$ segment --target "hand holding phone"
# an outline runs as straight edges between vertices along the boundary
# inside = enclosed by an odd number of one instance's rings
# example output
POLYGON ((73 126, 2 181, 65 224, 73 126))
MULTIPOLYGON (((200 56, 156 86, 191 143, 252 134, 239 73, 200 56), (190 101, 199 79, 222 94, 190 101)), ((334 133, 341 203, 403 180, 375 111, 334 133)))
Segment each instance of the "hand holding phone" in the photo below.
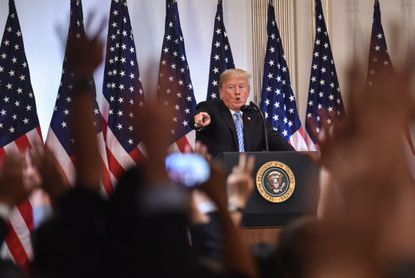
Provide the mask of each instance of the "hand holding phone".
POLYGON ((166 169, 170 178, 174 181, 182 184, 187 187, 194 187, 199 185, 205 182, 209 179, 210 173, 210 168, 209 164, 204 157, 198 154, 192 153, 172 153, 165 158, 166 169))

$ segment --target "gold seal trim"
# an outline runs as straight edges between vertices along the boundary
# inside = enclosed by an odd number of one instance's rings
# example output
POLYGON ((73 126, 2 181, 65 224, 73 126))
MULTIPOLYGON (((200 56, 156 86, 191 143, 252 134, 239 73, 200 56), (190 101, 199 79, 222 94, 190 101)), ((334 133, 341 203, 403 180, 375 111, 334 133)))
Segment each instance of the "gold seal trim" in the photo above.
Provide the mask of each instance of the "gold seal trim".
POLYGON ((281 203, 287 201, 292 195, 294 193, 296 180, 293 172, 290 167, 283 163, 278 161, 271 161, 262 165, 257 172, 256 177, 256 186, 259 193, 264 199, 270 202, 275 203, 281 203), (278 181, 271 185, 270 186, 270 181, 278 181), (273 185, 276 188, 272 188, 273 185), (272 189, 272 194, 271 191, 271 187, 272 189))

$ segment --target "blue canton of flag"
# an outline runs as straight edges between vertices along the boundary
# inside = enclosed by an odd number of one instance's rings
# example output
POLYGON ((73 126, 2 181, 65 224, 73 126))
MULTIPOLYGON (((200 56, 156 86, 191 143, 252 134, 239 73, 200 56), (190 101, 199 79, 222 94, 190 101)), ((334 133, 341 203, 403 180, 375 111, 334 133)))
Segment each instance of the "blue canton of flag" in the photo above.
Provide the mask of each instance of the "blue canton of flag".
POLYGON ((40 128, 36 110, 35 100, 31 84, 28 65, 24 50, 22 35, 15 7, 14 1, 10 1, 9 5, 10 9, 0 50, 0 87, 1 91, 0 108, 0 147, 4 147, 34 129, 40 128))
POLYGON ((210 66, 208 86, 207 96, 206 99, 208 100, 215 99, 219 97, 219 90, 218 85, 220 74, 224 71, 228 69, 235 68, 231 48, 229 42, 224 24, 223 17, 223 9, 222 0, 218 0, 217 9, 215 20, 214 28, 211 51, 210 66))
MULTIPOLYGON (((16 9, 15 2, 12 0, 9 1, 9 12, 0 48, 0 158, 3 158, 9 154, 19 152, 23 152, 36 143, 41 143, 42 141, 34 95, 31 84, 29 69, 25 53, 22 34, 16 9)), ((3 250, 8 258, 12 258, 19 266, 27 266, 32 256, 32 249, 30 239, 30 234, 35 224, 35 220, 34 211, 39 208, 37 199, 32 196, 30 201, 26 200, 13 210, 9 219, 9 230, 3 250)))
POLYGON ((319 112, 326 111, 328 112, 328 120, 330 125, 332 112, 337 113, 337 117, 343 117, 345 113, 336 72, 335 65, 330 45, 329 37, 327 31, 321 3, 321 0, 316 0, 315 10, 316 18, 316 31, 311 72, 309 91, 306 115, 307 119, 306 126, 307 131, 314 143, 316 142, 315 134, 319 134, 320 120, 319 112), (314 127, 310 120, 314 121, 315 125, 314 127))
POLYGON ((175 0, 166 0, 166 12, 165 31, 160 62, 159 71, 158 87, 157 96, 165 100, 164 105, 174 108, 175 112, 172 120, 173 120, 176 128, 171 131, 175 138, 178 148, 184 152, 184 147, 194 140, 194 132, 190 125, 195 111, 196 104, 189 69, 185 52, 185 47, 180 22, 177 3, 175 0), (189 138, 191 135, 193 138, 189 138))
MULTIPOLYGON (((74 176, 73 159, 74 151, 73 146, 74 140, 72 137, 70 122, 70 113, 75 111, 71 111, 72 91, 73 87, 72 82, 76 78, 74 74, 68 71, 66 58, 66 54, 63 65, 61 81, 54 109, 46 142, 47 146, 56 154, 57 158, 69 181, 72 183, 74 182, 74 176)), ((83 20, 82 5, 80 0, 71 0, 71 6, 70 23, 68 37, 68 42, 71 40, 76 40, 85 35, 83 20)), ((94 104, 94 111, 95 117, 94 124, 96 128, 98 138, 102 137, 101 128, 101 115, 96 101, 94 104)), ((91 84, 95 93, 95 87, 92 75, 89 83, 91 84)))
POLYGON ((367 81, 369 85, 373 85, 376 70, 382 67, 389 70, 393 70, 393 68, 390 57, 388 53, 386 41, 382 25, 381 20, 380 6, 379 1, 376 0, 374 6, 373 21, 371 39, 370 43, 369 62, 367 81))
POLYGON ((137 110, 144 105, 144 94, 140 78, 132 29, 126 0, 112 0, 111 5, 106 54, 106 59, 103 83, 103 94, 107 102, 104 106, 103 110, 106 115, 107 128, 105 138, 106 142, 109 168, 113 175, 117 178, 129 167, 134 164, 137 160, 143 157, 142 153, 137 147, 140 141, 134 130, 133 119, 137 110))
POLYGON ((268 38, 266 55, 264 63, 264 70, 261 101, 261 109, 264 113, 266 119, 271 125, 275 131, 287 141, 291 143, 297 150, 308 150, 305 142, 300 120, 297 111, 295 98, 292 89, 289 73, 279 32, 276 22, 274 7, 269 0, 268 11, 268 17, 267 28, 268 38))

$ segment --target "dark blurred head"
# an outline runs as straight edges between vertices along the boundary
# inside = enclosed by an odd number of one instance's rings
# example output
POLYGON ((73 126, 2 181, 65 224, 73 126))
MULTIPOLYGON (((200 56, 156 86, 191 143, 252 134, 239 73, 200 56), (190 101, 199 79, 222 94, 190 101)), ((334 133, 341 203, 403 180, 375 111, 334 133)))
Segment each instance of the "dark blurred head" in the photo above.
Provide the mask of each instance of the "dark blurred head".
POLYGON ((34 232, 32 236, 34 259, 32 267, 36 277, 92 277, 92 275, 99 275, 104 254, 105 246, 106 221, 105 210, 105 203, 97 193, 75 186, 73 190, 68 191, 59 201, 57 208, 53 217, 46 221, 34 232))
POLYGON ((280 269, 280 271, 289 277, 303 277, 309 268, 310 261, 317 249, 315 248, 318 241, 320 226, 316 220, 308 218, 304 218, 294 222, 287 226, 285 230, 279 235, 278 244, 279 242, 277 253, 276 251, 277 264, 280 269))
POLYGON ((9 278, 28 278, 29 276, 21 269, 12 262, 8 260, 0 260, 0 277, 9 278))
POLYGON ((109 238, 114 272, 117 276, 122 272, 121 276, 152 277, 179 275, 183 277, 186 273, 186 269, 189 263, 189 250, 187 226, 187 212, 162 208, 164 204, 151 204, 154 211, 141 204, 144 197, 151 189, 151 184, 146 183, 144 168, 140 165, 127 171, 122 177, 110 201, 109 212, 110 234, 109 238))
POLYGON ((277 262, 278 258, 277 257, 276 246, 272 244, 266 243, 260 243, 253 246, 251 250, 253 255, 261 278, 273 277, 275 278, 282 277, 282 271, 279 264, 277 262))

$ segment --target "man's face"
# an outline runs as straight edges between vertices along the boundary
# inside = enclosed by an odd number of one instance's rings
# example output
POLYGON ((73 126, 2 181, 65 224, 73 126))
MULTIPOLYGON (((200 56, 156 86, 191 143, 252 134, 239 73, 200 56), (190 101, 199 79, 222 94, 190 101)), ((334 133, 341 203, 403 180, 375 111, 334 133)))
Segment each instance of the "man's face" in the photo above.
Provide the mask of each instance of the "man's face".
POLYGON ((249 94, 249 82, 246 78, 238 77, 233 77, 228 80, 222 84, 220 91, 220 97, 227 107, 233 110, 238 111, 240 110, 240 107, 246 104, 249 94))

